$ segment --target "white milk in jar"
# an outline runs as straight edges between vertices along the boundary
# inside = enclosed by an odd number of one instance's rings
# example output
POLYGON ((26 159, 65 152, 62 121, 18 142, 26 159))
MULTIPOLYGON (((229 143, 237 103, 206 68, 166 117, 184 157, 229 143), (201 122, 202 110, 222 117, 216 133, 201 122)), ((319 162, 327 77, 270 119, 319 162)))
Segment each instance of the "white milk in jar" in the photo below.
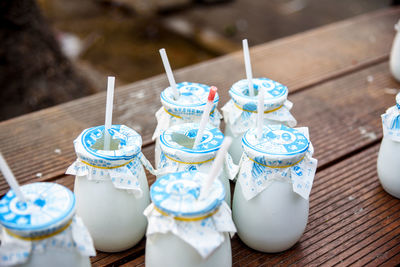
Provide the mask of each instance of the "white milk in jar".
POLYGON ((248 83, 246 79, 235 82, 229 91, 231 98, 222 109, 225 123, 225 135, 234 138, 229 150, 235 164, 238 164, 243 152, 241 141, 245 132, 251 128, 256 128, 257 115, 258 91, 262 86, 264 89, 264 125, 277 124, 284 124, 291 127, 295 126, 297 122, 290 112, 293 104, 287 100, 288 92, 287 87, 275 81, 265 78, 254 78, 253 81, 255 96, 249 96, 248 83))
MULTIPOLYGON (((170 173, 197 170, 206 173, 210 171, 212 163, 215 158, 217 153, 223 142, 224 136, 218 128, 207 125, 202 139, 197 147, 193 148, 194 141, 196 137, 199 125, 198 123, 187 123, 173 126, 166 130, 160 137, 160 146, 161 150, 159 163, 157 167, 158 177, 170 173)), ((237 174, 238 166, 233 163, 229 154, 227 153, 221 173, 219 177, 225 188, 226 192, 225 200, 230 205, 231 201, 229 180, 233 180, 237 174)))
POLYGON ((400 32, 399 34, 400 28, 400 20, 395 26, 396 33, 395 38, 392 45, 390 57, 390 69, 393 76, 397 81, 400 81, 400 32))
MULTIPOLYGON (((153 136, 153 140, 156 140, 155 161, 157 167, 160 159, 159 138, 163 131, 174 125, 193 122, 200 122, 203 111, 206 105, 210 87, 204 84, 187 82, 177 83, 177 89, 180 94, 179 99, 175 100, 172 88, 169 87, 162 91, 160 95, 162 106, 156 113, 157 122, 157 126, 153 136)), ((217 108, 219 97, 217 93, 214 99, 213 106, 210 113, 209 124, 219 129, 220 121, 222 117, 217 108)))
POLYGON ((83 220, 93 238, 96 249, 107 252, 115 252, 125 250, 137 244, 144 237, 147 222, 143 212, 150 202, 148 184, 142 164, 152 172, 152 168, 141 152, 142 141, 140 135, 133 130, 123 125, 113 125, 109 132, 111 136, 111 150, 103 150, 103 138, 104 126, 95 127, 84 130, 74 142, 77 159, 67 170, 67 174, 76 175, 74 191, 76 196, 77 206, 77 213, 83 220))
POLYGON ((386 192, 397 198, 400 198, 400 93, 398 93, 396 97, 396 105, 387 109, 386 113, 382 115, 383 137, 379 152, 377 164, 377 169, 380 182, 386 192))
POLYGON ((70 190, 63 186, 55 183, 34 183, 21 186, 21 190, 28 202, 20 202, 13 191, 11 190, 0 200, 0 222, 3 227, 1 235, 0 256, 0 266, 18 266, 35 267, 52 266, 65 267, 76 266, 80 267, 87 266, 91 266, 89 256, 95 256, 95 251, 92 240, 87 230, 79 217, 75 216, 75 199, 73 194, 70 190))
POLYGON ((158 178, 151 188, 150 192, 152 203, 145 211, 148 221, 145 261, 146 267, 172 266, 177 267, 230 267, 232 263, 232 256, 230 238, 236 231, 231 216, 230 207, 224 202, 225 188, 217 178, 204 198, 199 197, 201 187, 208 175, 195 171, 191 172, 179 172, 158 178))
POLYGON ((237 227, 240 239, 248 246, 256 250, 264 252, 279 252, 288 249, 298 241, 304 232, 308 220, 309 202, 308 198, 311 189, 317 165, 317 160, 312 158, 313 149, 309 140, 307 127, 294 129, 281 125, 271 125, 263 127, 263 136, 261 143, 256 137, 257 129, 251 129, 243 136, 243 144, 244 152, 242 158, 237 182, 235 188, 232 207, 234 221, 237 227))

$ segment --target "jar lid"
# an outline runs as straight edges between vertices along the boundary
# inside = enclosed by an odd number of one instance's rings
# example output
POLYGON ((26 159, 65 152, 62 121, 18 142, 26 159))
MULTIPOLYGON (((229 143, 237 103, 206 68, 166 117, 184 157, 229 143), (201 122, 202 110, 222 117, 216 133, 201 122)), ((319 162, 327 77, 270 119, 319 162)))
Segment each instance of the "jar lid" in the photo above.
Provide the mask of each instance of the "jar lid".
POLYGON ((253 82, 255 94, 253 97, 249 95, 248 81, 245 79, 239 81, 233 84, 229 92, 234 102, 241 107, 246 110, 251 111, 256 111, 258 99, 257 98, 259 88, 264 88, 264 106, 265 110, 270 110, 278 107, 282 105, 287 98, 288 92, 288 88, 285 86, 277 82, 267 78, 253 78, 253 82))
POLYGON ((205 128, 203 137, 199 144, 196 148, 192 148, 194 142, 198 131, 199 125, 198 123, 187 123, 173 126, 166 130, 160 137, 160 141, 161 145, 170 149, 178 150, 189 153, 204 154, 217 151, 222 144, 224 137, 221 131, 217 128, 209 125, 205 128))
POLYGON ((53 183, 42 182, 38 183, 32 183, 21 186, 21 190, 28 202, 20 202, 12 189, 0 200, 0 223, 8 229, 19 231, 38 231, 47 229, 54 226, 59 225, 69 220, 74 215, 75 205, 75 198, 72 192, 67 188, 59 184, 53 183))
MULTIPOLYGON (((179 100, 174 100, 174 95, 171 87, 167 87, 163 92, 162 90, 160 97, 161 97, 161 101, 171 105, 183 107, 189 106, 190 107, 198 107, 203 106, 206 104, 208 96, 210 90, 210 86, 198 83, 187 82, 177 83, 177 88, 180 94, 179 100)), ((214 103, 218 103, 219 99, 218 93, 214 99, 214 103)))
POLYGON ((244 146, 256 152, 273 156, 293 156, 303 154, 308 150, 309 146, 309 141, 305 135, 296 129, 290 128, 284 125, 270 125, 263 127, 263 138, 260 143, 257 137, 257 129, 253 128, 247 131, 243 137, 242 141, 244 146))
POLYGON ((225 189, 219 179, 215 179, 209 190, 209 195, 205 198, 199 198, 201 187, 207 177, 207 174, 196 171, 188 171, 182 172, 168 174, 157 179, 151 187, 150 190, 150 197, 156 208, 169 215, 177 217, 196 217, 210 213, 217 209, 221 204, 225 197, 225 189))
POLYGON ((132 159, 141 151, 142 140, 140 135, 132 129, 124 125, 112 125, 112 127, 109 131, 111 138, 111 150, 103 150, 104 134, 104 125, 85 129, 74 142, 75 150, 78 158, 98 167, 111 167, 132 159))

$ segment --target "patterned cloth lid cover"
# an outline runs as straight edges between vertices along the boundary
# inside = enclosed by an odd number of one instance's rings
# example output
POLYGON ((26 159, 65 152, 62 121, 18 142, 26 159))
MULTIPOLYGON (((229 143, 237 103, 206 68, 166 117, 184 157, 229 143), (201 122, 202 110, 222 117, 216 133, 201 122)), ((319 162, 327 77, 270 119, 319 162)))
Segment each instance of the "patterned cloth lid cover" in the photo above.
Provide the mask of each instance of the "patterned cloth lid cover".
POLYGON ((109 165, 114 163, 119 164, 118 161, 125 161, 130 160, 136 156, 141 150, 142 140, 140 135, 132 129, 124 125, 112 125, 112 127, 109 131, 111 138, 119 141, 118 150, 104 150, 93 148, 93 146, 97 141, 103 137, 104 129, 104 125, 85 129, 74 142, 75 148, 78 158, 82 159, 96 166, 109 165))
POLYGON ((75 198, 73 193, 67 188, 59 184, 44 182, 37 183, 32 183, 21 186, 21 190, 26 198, 27 202, 20 202, 12 189, 0 200, 0 223, 5 227, 14 231, 40 231, 64 224, 74 215, 75 207, 75 198))
POLYGON ((196 171, 188 171, 186 172, 181 172, 168 174, 157 179, 150 189, 150 197, 155 206, 162 211, 170 215, 177 217, 194 217, 211 213, 219 207, 224 199, 225 195, 225 189, 219 179, 215 179, 214 182, 210 188, 209 193, 205 198, 199 198, 201 186, 207 177, 207 174, 196 171))
POLYGON ((253 78, 253 83, 255 94, 253 97, 249 96, 249 92, 248 83, 247 79, 243 79, 233 84, 229 92, 231 97, 234 102, 245 110, 256 111, 257 109, 258 98, 257 97, 259 88, 262 87, 264 88, 264 106, 265 110, 269 110, 280 107, 287 100, 288 92, 288 88, 285 86, 277 82, 267 78, 253 78))
POLYGON ((283 125, 270 125, 263 127, 263 137, 261 143, 257 138, 257 129, 253 128, 246 132, 242 139, 242 143, 244 150, 252 155, 249 156, 258 155, 262 155, 270 159, 286 157, 284 158, 302 158, 308 149, 310 144, 306 136, 297 130, 283 125))
POLYGON ((196 137, 198 131, 199 123, 187 123, 173 126, 166 130, 160 137, 160 141, 161 145, 171 149, 179 150, 185 152, 189 153, 204 154, 217 151, 220 147, 223 141, 224 137, 223 133, 217 128, 209 125, 205 128, 204 134, 202 139, 199 144, 195 149, 184 146, 181 144, 192 144, 196 137))
POLYGON ((400 110, 400 94, 399 92, 396 96, 396 105, 399 110, 400 110))
MULTIPOLYGON (((164 107, 169 111, 175 114, 187 113, 190 110, 186 110, 187 107, 191 108, 190 111, 196 113, 190 115, 196 115, 201 116, 204 107, 207 101, 208 95, 210 90, 210 86, 198 83, 184 82, 177 84, 177 88, 180 93, 180 96, 178 100, 174 100, 173 96, 172 87, 167 87, 160 95, 161 101, 164 107)), ((214 99, 214 105, 215 107, 219 100, 218 92, 214 99)))

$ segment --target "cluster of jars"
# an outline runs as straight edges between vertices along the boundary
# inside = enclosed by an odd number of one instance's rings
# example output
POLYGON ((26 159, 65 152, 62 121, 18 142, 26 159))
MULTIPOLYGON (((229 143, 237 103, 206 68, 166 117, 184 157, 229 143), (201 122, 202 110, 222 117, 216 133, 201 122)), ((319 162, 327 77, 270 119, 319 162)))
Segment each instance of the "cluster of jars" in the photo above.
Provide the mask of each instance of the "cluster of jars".
POLYGON ((217 109, 219 97, 215 97, 209 121, 200 144, 193 149, 194 141, 210 87, 202 84, 185 82, 177 85, 180 95, 179 101, 174 100, 170 87, 161 92, 162 107, 156 114, 158 124, 153 137, 156 141, 155 154, 156 170, 141 153, 142 137, 132 129, 123 125, 113 125, 109 131, 111 138, 110 150, 104 150, 104 126, 93 127, 85 130, 75 139, 74 143, 77 159, 67 170, 67 174, 75 175, 74 195, 67 189, 57 184, 67 197, 61 200, 56 193, 32 196, 29 209, 14 204, 12 190, 0 203, 0 219, 14 245, 23 241, 29 244, 25 250, 9 252, 7 256, 11 265, 23 263, 27 266, 43 266, 43 261, 35 259, 42 257, 58 258, 49 244, 57 244, 60 232, 69 237, 62 249, 68 250, 66 266, 86 266, 90 264, 88 257, 94 255, 93 245, 98 250, 106 252, 118 252, 132 247, 140 241, 147 231, 146 254, 146 266, 232 266, 230 238, 236 232, 245 244, 254 249, 265 252, 277 252, 287 250, 299 240, 306 227, 308 215, 308 199, 316 169, 317 161, 312 158, 313 149, 309 139, 307 128, 292 128, 297 122, 290 113, 292 105, 287 99, 288 89, 284 85, 266 78, 253 79, 255 97, 250 97, 246 80, 237 81, 229 91, 231 100, 222 108, 225 122, 225 133, 234 139, 223 164, 223 169, 206 196, 200 197, 201 187, 225 136, 219 128, 221 116, 217 109), (64 203, 52 219, 37 227, 37 222, 22 227, 6 223, 14 217, 37 210, 37 217, 45 216, 57 201, 64 203), (257 93, 261 88, 265 90, 264 125, 262 139, 256 137, 257 93), (149 191, 145 168, 158 177, 149 191), (236 183, 233 197, 231 197, 231 181, 236 183), (79 239, 78 235, 85 236, 85 242, 79 239))
MULTIPOLYGON (((83 131, 74 142, 77 159, 65 173, 75 175, 74 194, 63 186, 52 183, 33 183, 21 187, 28 199, 26 203, 19 203, 11 189, 0 202, 0 221, 3 226, 0 254, 1 266, 42 266, 47 265, 72 266, 90 266, 89 256, 95 255, 95 249, 106 252, 117 252, 132 248, 147 234, 146 251, 146 266, 231 266, 232 262, 230 239, 236 231, 244 243, 255 250, 271 253, 287 250, 300 239, 306 227, 309 208, 309 197, 318 161, 312 158, 313 150, 307 127, 293 128, 297 122, 290 113, 292 105, 287 99, 288 89, 284 85, 266 78, 253 79, 256 96, 250 97, 246 80, 237 81, 229 91, 231 98, 222 109, 225 122, 225 133, 234 139, 224 162, 222 171, 205 196, 201 196, 200 191, 218 150, 221 146, 224 136, 219 127, 221 116, 217 109, 219 98, 215 98, 209 121, 200 144, 192 148, 210 87, 202 84, 185 82, 177 85, 180 95, 179 101, 174 100, 170 88, 166 88, 161 95, 162 108, 156 114, 158 124, 153 137, 156 141, 155 154, 156 170, 141 152, 142 138, 137 132, 123 125, 113 125, 109 132, 111 139, 110 150, 104 150, 104 126, 93 127, 83 131), (261 139, 256 128, 257 94, 260 89, 265 90, 264 125, 261 139), (150 190, 146 178, 145 169, 158 177, 150 190), (233 198, 230 193, 231 183, 235 183, 233 198)), ((385 190, 396 197, 400 197, 399 182, 393 174, 398 172, 397 158, 390 155, 400 142, 400 94, 396 97, 397 105, 389 109, 382 117, 385 136, 382 143, 378 161, 378 174, 385 190)))

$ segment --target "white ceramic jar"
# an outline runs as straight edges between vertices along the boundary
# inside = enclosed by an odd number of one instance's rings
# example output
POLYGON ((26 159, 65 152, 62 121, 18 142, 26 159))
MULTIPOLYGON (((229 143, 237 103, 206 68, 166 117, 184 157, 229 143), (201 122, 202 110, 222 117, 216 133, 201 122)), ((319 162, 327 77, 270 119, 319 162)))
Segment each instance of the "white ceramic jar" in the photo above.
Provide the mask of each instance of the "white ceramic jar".
POLYGON ((221 182, 216 178, 206 197, 199 198, 201 186, 207 176, 199 172, 194 171, 190 172, 179 172, 158 178, 151 188, 150 192, 152 203, 145 211, 148 221, 145 261, 146 267, 157 267, 164 266, 185 267, 189 266, 194 267, 230 267, 232 263, 232 256, 230 238, 236 231, 231 216, 231 212, 228 206, 224 201, 225 190, 221 182))
POLYGON ((11 190, 4 196, 0 202, 0 222, 3 227, 1 235, 0 256, 0 266, 17 266, 36 267, 51 266, 66 267, 75 266, 82 267, 91 266, 89 256, 95 256, 95 250, 89 233, 83 224, 81 219, 75 216, 75 199, 73 193, 68 189, 61 185, 53 183, 33 183, 21 186, 21 190, 27 199, 27 202, 20 202, 13 191, 11 190))
POLYGON ((107 252, 115 252, 125 250, 137 244, 144 237, 147 222, 143 212, 150 202, 146 176, 142 164, 152 172, 150 164, 141 152, 142 141, 140 135, 133 130, 123 125, 113 125, 109 132, 112 138, 111 145, 111 150, 102 150, 104 126, 95 127, 84 130, 74 142, 77 159, 67 170, 67 174, 76 175, 74 190, 77 202, 77 213, 83 220, 93 238, 96 249, 107 252))
MULTIPOLYGON (((192 122, 200 122, 207 100, 210 89, 208 85, 198 83, 184 82, 177 84, 177 88, 180 94, 179 99, 175 101, 171 87, 169 87, 162 91, 160 96, 162 107, 156 112, 157 126, 152 139, 156 141, 155 160, 155 165, 157 167, 160 159, 159 137, 163 132, 172 126, 192 122)), ((217 109, 219 98, 218 94, 216 94, 213 107, 211 108, 209 123, 211 126, 219 128, 221 116, 217 109)))
POLYGON ((390 69, 393 76, 397 81, 400 81, 400 32, 399 34, 400 28, 400 20, 395 26, 396 34, 392 45, 390 57, 390 69))
POLYGON ((248 130, 243 138, 244 151, 233 198, 233 218, 238 230, 239 237, 246 245, 256 250, 264 252, 280 252, 290 248, 299 240, 305 229, 308 220, 309 204, 308 198, 312 185, 317 165, 317 160, 312 158, 313 149, 308 137, 308 128, 291 129, 283 125, 271 125, 263 128, 263 138, 260 142, 256 137, 256 129, 248 130))
POLYGON ((259 88, 264 87, 264 125, 279 124, 284 124, 291 127, 295 126, 297 122, 290 112, 293 104, 287 100, 288 92, 287 87, 275 81, 265 78, 254 78, 253 80, 255 95, 254 97, 249 96, 248 83, 246 79, 235 82, 229 91, 231 98, 222 109, 225 123, 225 135, 233 138, 229 151, 235 164, 238 164, 243 152, 241 144, 244 133, 251 128, 255 128, 257 124, 257 105, 258 101, 257 97, 259 88))
MULTIPOLYGON (((170 173, 185 171, 190 171, 197 170, 205 173, 209 172, 213 161, 220 147, 221 147, 224 136, 218 128, 208 125, 205 130, 203 138, 197 148, 193 149, 192 147, 198 131, 199 123, 187 123, 173 126, 163 132, 159 139, 160 141, 160 161, 157 167, 158 177, 170 173)), ((227 154, 224 163, 223 169, 219 178, 225 188, 226 192, 225 201, 230 205, 231 201, 230 186, 229 180, 233 180, 237 174, 238 166, 233 163, 229 154, 227 154)))
POLYGON ((380 182, 386 192, 395 197, 400 199, 400 93, 398 93, 396 97, 396 105, 387 109, 386 113, 382 115, 383 137, 378 156, 377 165, 377 169, 380 182))

